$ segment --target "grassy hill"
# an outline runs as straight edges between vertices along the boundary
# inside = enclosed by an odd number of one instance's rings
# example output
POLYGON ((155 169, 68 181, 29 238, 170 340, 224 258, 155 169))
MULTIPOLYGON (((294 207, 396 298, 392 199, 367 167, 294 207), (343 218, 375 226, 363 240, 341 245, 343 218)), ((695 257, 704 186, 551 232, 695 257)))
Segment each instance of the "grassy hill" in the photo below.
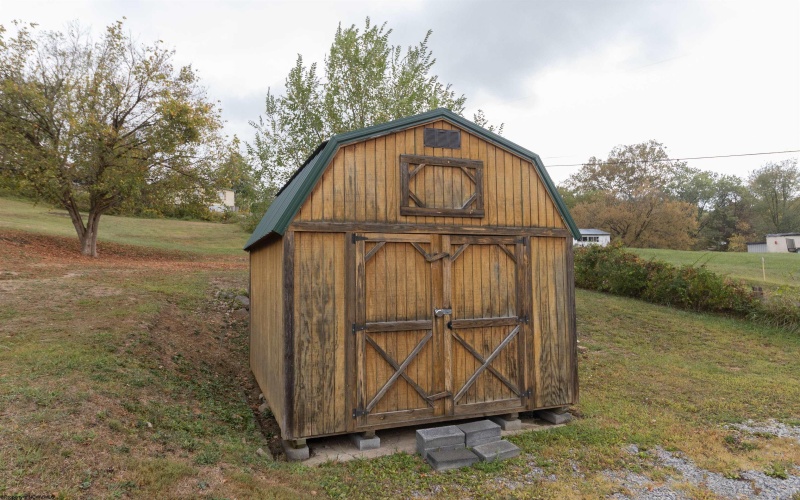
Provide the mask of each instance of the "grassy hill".
MULTIPOLYGON (((177 250, 213 254, 243 254, 242 249, 249 235, 236 224, 227 224, 159 219, 143 219, 103 215, 100 220, 99 244, 109 242, 149 247, 167 250, 177 250)), ((71 237, 77 241, 76 233, 66 210, 55 208, 47 204, 35 204, 26 200, 0 197, 0 230, 19 230, 47 235, 71 237)))
POLYGON ((705 265, 710 270, 733 278, 742 280, 753 286, 774 287, 784 285, 800 287, 800 254, 765 254, 730 252, 687 251, 652 249, 630 249, 644 258, 662 260, 677 265, 705 265), (762 257, 764 264, 764 272, 766 280, 762 274, 762 257))
POLYGON ((246 236, 233 225, 105 217, 100 236, 107 242, 99 259, 77 257, 69 220, 42 206, 0 198, 0 495, 55 495, 61 498, 307 498, 464 497, 567 498, 646 494, 635 483, 669 488, 691 498, 715 498, 708 486, 683 476, 658 457, 665 450, 734 482, 753 471, 774 478, 798 476, 800 449, 796 439, 775 437, 765 432, 747 433, 726 425, 750 420, 800 426, 800 336, 731 319, 679 311, 636 301, 578 290, 577 315, 580 343, 588 349, 579 359, 581 401, 572 411, 578 418, 567 426, 512 437, 524 452, 514 460, 436 474, 417 456, 401 455, 311 467, 266 459, 258 450, 280 450, 277 426, 269 413, 259 413, 258 388, 249 373, 247 319, 234 315, 224 293, 247 289, 247 255, 239 250, 246 236))

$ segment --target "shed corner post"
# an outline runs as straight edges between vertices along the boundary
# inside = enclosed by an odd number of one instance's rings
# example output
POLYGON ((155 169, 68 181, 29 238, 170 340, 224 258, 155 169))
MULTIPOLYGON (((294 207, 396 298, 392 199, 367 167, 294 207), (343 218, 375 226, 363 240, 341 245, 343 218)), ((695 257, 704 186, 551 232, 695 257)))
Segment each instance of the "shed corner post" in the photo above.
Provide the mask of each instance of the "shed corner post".
POLYGON ((295 396, 294 384, 295 378, 294 315, 294 230, 288 230, 283 236, 283 250, 284 254, 283 277, 284 298, 283 305, 284 327, 284 341, 285 359, 284 368, 285 372, 284 423, 282 430, 284 434, 283 439, 289 439, 295 436, 294 404, 295 396))
POLYGON ((572 404, 577 404, 579 399, 578 363, 577 346, 576 300, 575 293, 574 259, 573 242, 571 235, 565 238, 567 273, 567 290, 568 296, 567 300, 568 308, 568 316, 570 343, 570 361, 572 365, 572 404))

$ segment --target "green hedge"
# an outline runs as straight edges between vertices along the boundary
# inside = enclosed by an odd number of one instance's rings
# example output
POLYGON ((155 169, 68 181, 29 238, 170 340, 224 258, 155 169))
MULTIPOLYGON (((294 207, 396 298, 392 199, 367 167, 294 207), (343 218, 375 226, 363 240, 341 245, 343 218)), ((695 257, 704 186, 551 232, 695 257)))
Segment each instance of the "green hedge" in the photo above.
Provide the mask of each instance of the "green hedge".
POLYGON ((713 273, 703 266, 675 266, 662 261, 644 259, 626 250, 619 243, 603 247, 596 245, 575 248, 575 279, 576 287, 644 300, 650 302, 695 311, 719 313, 746 318, 800 332, 800 309, 797 305, 797 298, 785 293, 765 301, 755 297, 745 284, 713 273))

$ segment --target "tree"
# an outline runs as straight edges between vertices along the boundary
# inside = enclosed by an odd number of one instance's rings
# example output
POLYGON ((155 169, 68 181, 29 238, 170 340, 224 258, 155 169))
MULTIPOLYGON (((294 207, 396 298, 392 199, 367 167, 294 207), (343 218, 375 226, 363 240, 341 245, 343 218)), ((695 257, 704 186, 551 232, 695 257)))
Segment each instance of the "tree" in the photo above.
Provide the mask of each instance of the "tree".
POLYGON ((573 194, 575 206, 570 212, 581 227, 594 227, 606 229, 629 246, 685 249, 691 247, 697 227, 697 208, 695 204, 680 199, 680 191, 686 177, 691 174, 684 163, 670 160, 662 144, 652 140, 646 143, 615 147, 605 161, 593 157, 576 173, 567 180, 565 188, 573 194))
POLYGON ((100 217, 113 208, 145 191, 157 192, 172 199, 211 199, 217 195, 212 171, 221 159, 221 122, 219 109, 208 101, 195 71, 189 66, 176 69, 173 65, 173 51, 164 49, 159 41, 152 45, 139 44, 123 32, 123 24, 120 20, 109 27, 97 42, 75 24, 68 26, 67 33, 45 32, 34 37, 35 25, 17 25, 17 35, 7 39, 6 30, 0 26, 0 173, 13 179, 19 189, 63 207, 68 211, 80 241, 83 255, 97 256, 96 246, 100 217), (81 209, 89 211, 85 222, 81 209))
POLYGON ((797 158, 784 160, 778 163, 769 162, 760 168, 750 173, 748 180, 749 187, 756 200, 755 210, 760 216, 764 231, 777 233, 793 231, 797 230, 800 223, 800 171, 797 166, 797 158))
MULTIPOLYGON (((339 26, 325 61, 324 78, 318 75, 316 62, 307 67, 301 54, 285 80, 285 95, 276 95, 268 91, 265 104, 265 114, 251 124, 256 130, 254 141, 246 146, 252 162, 259 166, 260 176, 266 187, 266 196, 271 196, 321 143, 333 135, 442 107, 459 114, 463 114, 466 97, 455 93, 449 84, 443 84, 431 71, 435 61, 427 44, 432 32, 428 31, 421 43, 405 49, 390 44, 389 37, 392 31, 384 24, 374 26, 367 17, 363 30, 339 26)), ((480 110, 475 116, 476 122, 494 131, 480 110)), ((502 133, 502 125, 496 131, 502 133)))

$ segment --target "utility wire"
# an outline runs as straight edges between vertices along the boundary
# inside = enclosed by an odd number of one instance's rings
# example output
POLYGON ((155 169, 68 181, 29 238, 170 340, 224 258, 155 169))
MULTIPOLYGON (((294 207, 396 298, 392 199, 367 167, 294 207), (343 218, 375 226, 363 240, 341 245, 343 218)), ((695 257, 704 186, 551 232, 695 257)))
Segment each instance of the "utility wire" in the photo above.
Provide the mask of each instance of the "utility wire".
MULTIPOLYGON (((764 155, 791 153, 800 152, 800 150, 787 150, 783 151, 777 151, 753 153, 732 154, 726 155, 703 156, 678 158, 672 159, 668 158, 664 159, 628 161, 629 160, 614 161, 613 163, 619 164, 624 163, 644 163, 665 162, 689 160, 710 159, 719 158, 740 157, 764 155)), ((586 162, 582 163, 572 164, 566 164, 544 165, 548 168, 555 167, 563 167, 582 166, 588 163, 586 162)), ((601 163, 610 163, 605 161, 601 163)))

